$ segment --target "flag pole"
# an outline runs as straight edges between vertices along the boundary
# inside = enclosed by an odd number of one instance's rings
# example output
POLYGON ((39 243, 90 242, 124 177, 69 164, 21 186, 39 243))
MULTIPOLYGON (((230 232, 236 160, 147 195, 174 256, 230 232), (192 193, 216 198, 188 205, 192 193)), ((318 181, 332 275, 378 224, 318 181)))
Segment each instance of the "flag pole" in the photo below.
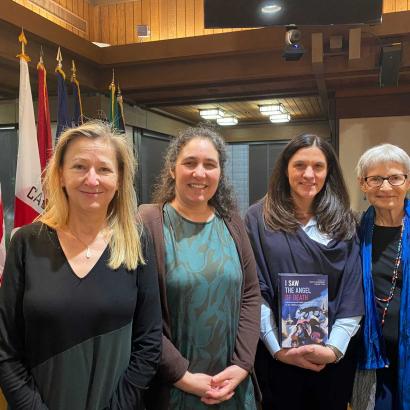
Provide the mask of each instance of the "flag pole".
POLYGON ((60 73, 63 77, 65 81, 65 79, 66 77, 62 67, 62 62, 63 60, 60 46, 59 45, 56 58, 57 64, 55 71, 60 73))
POLYGON ((25 52, 25 47, 27 43, 23 28, 18 38, 21 45, 21 53, 17 56, 20 61, 19 106, 18 154, 17 159, 15 189, 15 204, 14 227, 16 228, 32 222, 44 209, 45 199, 42 191, 41 178, 41 168, 37 138, 36 127, 29 72, 28 65, 29 58, 25 52))
POLYGON ((18 58, 23 58, 26 62, 30 62, 31 60, 29 56, 25 54, 25 47, 27 44, 27 40, 25 36, 23 26, 22 29, 18 39, 21 44, 21 53, 16 56, 18 58))
POLYGON ((79 82, 76 76, 77 69, 74 60, 72 60, 72 64, 71 71, 72 73, 71 78, 71 82, 73 86, 74 107, 73 112, 73 122, 76 126, 83 123, 83 112, 81 95, 80 86, 79 82))

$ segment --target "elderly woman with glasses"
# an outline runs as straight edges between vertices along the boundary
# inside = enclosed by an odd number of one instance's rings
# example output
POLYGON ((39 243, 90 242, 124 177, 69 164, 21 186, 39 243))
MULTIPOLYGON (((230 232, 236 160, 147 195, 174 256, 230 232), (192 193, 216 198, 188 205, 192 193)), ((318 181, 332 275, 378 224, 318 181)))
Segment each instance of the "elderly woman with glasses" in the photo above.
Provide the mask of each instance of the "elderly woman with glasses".
POLYGON ((353 403, 354 410, 362 409, 391 410, 389 409, 410 410, 410 287, 409 245, 410 233, 410 204, 406 197, 409 187, 410 157, 404 150, 391 144, 383 144, 370 149, 362 155, 357 165, 358 177, 361 189, 371 205, 361 219, 360 232, 365 294, 365 319, 363 325, 363 350, 360 364, 361 370, 358 379, 362 381, 359 393, 360 400, 353 403), (371 395, 364 395, 364 380, 368 380, 366 384, 371 395))

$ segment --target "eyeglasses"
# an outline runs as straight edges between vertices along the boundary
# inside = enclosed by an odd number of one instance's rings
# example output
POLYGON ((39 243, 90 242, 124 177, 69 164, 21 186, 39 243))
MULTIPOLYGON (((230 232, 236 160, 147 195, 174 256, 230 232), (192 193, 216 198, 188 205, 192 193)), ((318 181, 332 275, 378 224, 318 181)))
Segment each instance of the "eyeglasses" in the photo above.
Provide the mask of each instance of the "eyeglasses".
POLYGON ((400 186, 404 184, 407 178, 407 174, 397 174, 395 175, 391 175, 387 177, 377 176, 369 176, 364 178, 364 180, 369 187, 381 187, 385 180, 387 180, 391 186, 400 186))

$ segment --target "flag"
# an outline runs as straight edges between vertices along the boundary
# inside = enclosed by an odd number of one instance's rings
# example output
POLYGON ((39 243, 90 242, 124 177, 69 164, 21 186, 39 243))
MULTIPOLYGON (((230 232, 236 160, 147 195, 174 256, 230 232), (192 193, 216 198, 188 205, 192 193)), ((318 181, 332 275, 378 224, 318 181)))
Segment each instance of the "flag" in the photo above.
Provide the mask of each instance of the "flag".
POLYGON ((38 76, 38 109, 37 132, 37 137, 40 160, 41 170, 43 172, 52 153, 52 142, 50 120, 50 114, 47 88, 46 75, 46 70, 43 63, 42 56, 37 66, 38 76))
POLYGON ((25 54, 24 47, 27 42, 23 30, 18 39, 22 44, 22 53, 16 56, 20 58, 20 76, 19 99, 19 139, 16 176, 15 193, 15 208, 14 227, 18 227, 32 222, 42 211, 44 207, 44 199, 41 182, 41 170, 38 146, 37 142, 34 112, 28 66, 29 57, 25 54))
POLYGON ((60 47, 58 49, 57 58, 58 64, 55 70, 57 77, 58 104, 57 124, 56 141, 60 135, 64 130, 65 128, 69 128, 71 122, 69 118, 68 110, 67 97, 67 93, 65 81, 66 76, 62 68, 62 59, 60 47))
POLYGON ((76 77, 76 68, 73 60, 72 62, 72 73, 71 80, 73 95, 73 110, 72 125, 77 126, 83 123, 82 105, 80 87, 79 82, 76 77))
POLYGON ((123 106, 123 99, 120 88, 119 83, 118 85, 117 98, 117 102, 118 110, 117 108, 118 116, 118 123, 116 128, 121 131, 125 133, 125 120, 123 106))
POLYGON ((116 89, 114 79, 114 69, 113 71, 113 75, 111 84, 109 85, 110 97, 110 101, 109 114, 108 119, 109 117, 109 121, 114 126, 112 127, 117 128, 118 122, 118 106, 116 93, 116 89))
POLYGON ((5 263, 6 252, 5 243, 5 227, 4 218, 3 205, 1 193, 1 183, 0 186, 0 287, 1 285, 2 276, 3 272, 5 263))

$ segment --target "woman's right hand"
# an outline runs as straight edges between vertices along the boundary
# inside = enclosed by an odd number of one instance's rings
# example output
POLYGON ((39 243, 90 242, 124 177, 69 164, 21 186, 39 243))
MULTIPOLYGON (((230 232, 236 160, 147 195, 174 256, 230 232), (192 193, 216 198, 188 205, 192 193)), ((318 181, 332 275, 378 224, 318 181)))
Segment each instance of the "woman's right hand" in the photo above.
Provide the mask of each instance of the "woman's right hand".
POLYGON ((175 387, 186 392, 200 397, 204 397, 208 391, 212 388, 211 384, 212 378, 211 376, 201 373, 191 373, 187 370, 183 377, 174 384, 175 387))
POLYGON ((317 372, 321 371, 326 366, 323 364, 319 364, 311 362, 306 356, 310 355, 314 352, 314 348, 311 346, 302 346, 295 348, 284 348, 278 351, 275 355, 275 359, 276 359, 284 363, 296 366, 317 372))

